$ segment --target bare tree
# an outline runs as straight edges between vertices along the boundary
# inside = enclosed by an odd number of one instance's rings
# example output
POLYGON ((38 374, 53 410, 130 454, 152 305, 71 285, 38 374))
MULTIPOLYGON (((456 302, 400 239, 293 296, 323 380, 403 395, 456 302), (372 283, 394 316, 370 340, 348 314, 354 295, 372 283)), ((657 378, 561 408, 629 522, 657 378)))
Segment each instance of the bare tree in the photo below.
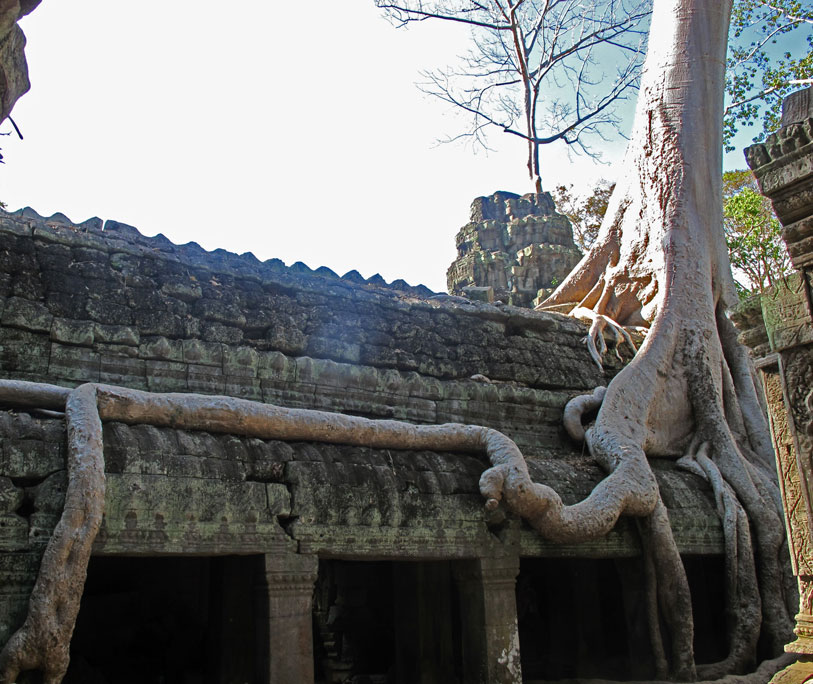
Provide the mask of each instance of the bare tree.
POLYGON ((618 124, 616 105, 636 89, 651 0, 403 0, 399 2, 376 0, 376 4, 398 27, 430 19, 465 24, 472 28, 472 47, 458 66, 426 72, 425 90, 471 115, 470 126, 458 137, 470 137, 485 147, 487 130, 496 128, 527 141, 527 170, 537 192, 541 192, 539 147, 560 140, 582 151, 589 151, 590 133, 602 137, 618 124))
MULTIPOLYGON (((612 379, 604 395, 583 402, 601 405, 595 424, 585 432, 590 453, 610 474, 584 502, 566 507, 548 487, 536 484, 537 518, 545 518, 549 536, 571 541, 605 533, 622 513, 641 516, 646 560, 658 587, 651 611, 664 617, 650 622, 661 675, 668 669, 679 679, 694 678, 691 607, 686 576, 648 458, 670 458, 709 481, 715 492, 726 540, 727 611, 731 622, 729 655, 722 662, 697 668, 706 679, 746 669, 755 657, 758 640, 778 653, 789 639, 794 598, 783 547, 783 525, 771 443, 748 359, 725 312, 736 296, 723 232, 721 166, 725 54, 732 0, 655 0, 649 43, 631 141, 620 177, 593 248, 542 307, 555 307, 592 320, 590 342, 598 354, 605 343, 601 332, 608 327, 621 334, 623 325, 648 328, 646 340, 631 363, 612 379), (666 625, 671 648, 661 648, 660 625, 666 625)), ((493 495, 516 496, 495 473, 493 495)), ((568 424, 573 435, 585 434, 578 419, 571 415, 568 424)))

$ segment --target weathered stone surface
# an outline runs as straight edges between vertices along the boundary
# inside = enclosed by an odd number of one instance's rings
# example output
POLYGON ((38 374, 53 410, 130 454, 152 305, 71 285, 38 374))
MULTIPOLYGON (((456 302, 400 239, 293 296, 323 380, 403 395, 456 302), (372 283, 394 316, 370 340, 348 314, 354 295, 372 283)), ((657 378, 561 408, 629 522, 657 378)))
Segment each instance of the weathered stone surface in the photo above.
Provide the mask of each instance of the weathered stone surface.
POLYGON ((45 219, 28 210, 0 217, 0 271, 15 294, 5 299, 0 317, 0 368, 5 376, 74 385, 88 380, 161 391, 224 393, 270 402, 426 422, 458 421, 500 426, 531 452, 546 454, 570 448, 559 430, 559 412, 571 394, 607 382, 590 361, 582 341, 584 327, 562 316, 537 314, 506 306, 421 298, 422 289, 340 279, 331 274, 292 271, 275 262, 261 263, 250 257, 205 252, 195 245, 177 246, 110 221, 102 232, 98 222, 72 227, 64 217, 45 219), (469 382, 471 376, 486 377, 493 385, 469 382), (18 287, 22 283, 39 282, 42 287, 18 287))
MULTIPOLYGON (((423 289, 350 274, 346 277, 217 251, 209 254, 196 245, 176 246, 164 238, 144 238, 135 229, 114 222, 73 225, 60 215, 46 219, 28 210, 0 217, 0 375, 72 386, 93 380, 155 391, 224 394, 283 405, 429 424, 453 422, 491 426, 511 436, 527 456, 535 479, 554 486, 570 504, 585 496, 604 475, 569 442, 561 428, 562 409, 570 397, 607 381, 583 346, 584 326, 566 317, 436 295, 423 289)), ((472 592, 490 602, 492 639, 483 652, 507 653, 502 669, 518 681, 513 612, 503 599, 512 594, 518 556, 620 558, 641 553, 633 523, 622 520, 608 537, 585 545, 561 546, 548 543, 517 519, 498 520, 485 514, 478 483, 486 463, 483 457, 453 453, 415 452, 272 440, 107 422, 103 436, 107 486, 104 521, 93 549, 95 555, 151 556, 257 554, 266 557, 270 632, 288 629, 281 611, 297 609, 297 643, 307 648, 312 632, 310 604, 315 566, 297 570, 303 557, 474 562, 497 569, 504 559, 514 574, 480 572, 472 592)), ((0 410, 0 636, 19 626, 35 570, 17 580, 7 557, 39 557, 62 511, 66 489, 64 420, 58 417, 0 410)), ((682 552, 718 555, 723 543, 708 487, 668 463, 656 468, 682 552)), ((284 636, 275 649, 299 648, 284 636)), ((536 230, 523 216, 516 230, 536 230)), ((294 661, 281 659, 282 672, 294 661)))
POLYGON ((732 321, 740 333, 738 337, 740 343, 751 349, 755 356, 763 356, 770 352, 770 345, 763 315, 761 296, 752 296, 738 304, 729 314, 732 321))
POLYGON ((497 192, 490 196, 476 198, 471 206, 470 222, 461 229, 456 238, 458 257, 447 270, 447 282, 450 293, 464 295, 476 300, 490 302, 496 299, 518 306, 527 307, 564 279, 580 258, 581 254, 573 241, 571 226, 567 218, 556 212, 550 193, 519 195, 506 192, 497 192))
POLYGON ((32 11, 39 4, 40 0, 1 0, 0 5, 0 122, 9 116, 16 101, 29 90, 28 69, 24 54, 25 36, 17 24, 18 20, 32 11))
POLYGON ((798 123, 813 117, 813 92, 810 88, 797 91, 784 99, 782 105, 780 127, 783 128, 793 124, 798 123))
MULTIPOLYGON (((768 137, 764 143, 746 149, 746 157, 765 195, 769 197, 784 227, 783 234, 794 266, 799 270, 784 283, 761 296, 762 316, 770 348, 758 344, 754 350, 762 375, 783 500, 793 570, 798 579, 800 594, 799 612, 796 616, 796 641, 786 646, 787 651, 803 654, 808 659, 813 653, 813 504, 813 440, 811 428, 813 373, 813 318, 810 310, 813 256, 813 121, 810 117, 811 88, 791 96, 785 101, 781 129, 768 137)), ((799 681, 790 669, 771 681, 799 681)))
POLYGON ((50 332, 53 320, 53 316, 47 307, 37 302, 33 302, 19 297, 12 297, 6 300, 2 320, 2 325, 35 332, 50 332))
POLYGON ((813 328, 811 328, 805 284, 799 274, 794 274, 788 278, 786 283, 779 283, 769 294, 760 298, 764 323, 770 347, 774 351, 779 351, 802 344, 813 342, 813 328))
MULTIPOLYGON (((108 422, 104 429, 107 482, 105 521, 93 552, 102 554, 227 553, 257 552, 267 545, 293 544, 312 553, 400 558, 469 558, 501 545, 485 519, 478 482, 486 463, 482 457, 460 454, 382 450, 335 445, 284 442, 108 422)), ((31 496, 32 508, 28 518, 8 518, 0 551, 27 548, 31 538, 37 547, 45 543, 60 514, 64 492, 64 427, 62 419, 45 419, 0 411, 0 474, 0 514, 13 514, 25 496, 31 496), (29 494, 9 477, 33 484, 29 494)), ((690 474, 676 470, 670 461, 656 467, 680 549, 687 553, 720 553, 723 535, 707 485, 690 474)), ((619 557, 638 554, 639 546, 633 524, 623 519, 608 538, 574 546, 550 544, 517 520, 506 534, 524 555, 563 557, 588 554, 593 557, 619 557)), ((529 463, 534 478, 556 487, 567 504, 580 500, 604 475, 589 459, 533 460, 529 463)))
POLYGON ((770 135, 764 143, 757 144, 746 149, 746 158, 758 181, 761 191, 771 199, 775 212, 785 227, 807 217, 813 202, 813 131, 813 119, 808 119, 791 124, 770 135))

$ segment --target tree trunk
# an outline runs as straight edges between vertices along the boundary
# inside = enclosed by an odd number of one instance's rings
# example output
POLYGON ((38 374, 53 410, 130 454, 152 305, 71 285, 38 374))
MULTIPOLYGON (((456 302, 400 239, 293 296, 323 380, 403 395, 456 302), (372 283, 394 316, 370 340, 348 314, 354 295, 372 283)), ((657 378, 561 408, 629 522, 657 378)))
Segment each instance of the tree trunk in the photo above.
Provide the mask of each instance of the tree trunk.
POLYGON ((614 520, 620 513, 647 514, 648 548, 653 549, 660 607, 671 636, 671 674, 682 679, 694 678, 691 608, 686 578, 647 457, 683 458, 680 463, 712 482, 721 508, 728 547, 728 606, 731 640, 730 656, 721 663, 703 668, 701 674, 708 678, 747 668, 754 659, 760 630, 759 597, 764 634, 775 652, 788 640, 791 625, 783 593, 787 583, 782 554, 783 530, 770 441, 746 356, 724 311, 736 296, 723 234, 721 169, 724 63, 732 0, 655 0, 649 44, 632 136, 625 161, 625 175, 617 184, 595 246, 541 308, 576 310, 593 318, 592 343, 600 349, 603 328, 617 324, 649 327, 647 338, 634 360, 610 383, 594 426, 585 433, 592 455, 611 474, 583 503, 565 508, 551 494, 544 526, 556 539, 581 539, 588 530, 596 531, 595 519, 614 520), (754 534, 755 560, 750 549, 745 511, 754 534))

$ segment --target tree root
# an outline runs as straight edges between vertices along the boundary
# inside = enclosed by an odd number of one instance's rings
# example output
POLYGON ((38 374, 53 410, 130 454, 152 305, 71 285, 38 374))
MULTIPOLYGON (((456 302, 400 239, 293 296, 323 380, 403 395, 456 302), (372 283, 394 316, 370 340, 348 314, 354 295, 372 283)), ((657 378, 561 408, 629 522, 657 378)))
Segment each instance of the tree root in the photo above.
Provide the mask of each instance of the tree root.
POLYGON ((11 684, 22 670, 42 669, 46 684, 59 684, 68 666, 70 641, 78 611, 92 545, 102 519, 104 495, 102 420, 236 434, 264 439, 303 440, 356 445, 377 448, 424 449, 486 453, 493 465, 481 476, 480 489, 486 499, 486 510, 494 510, 502 500, 510 511, 526 519, 544 535, 552 539, 593 538, 607 533, 621 514, 646 515, 654 506, 658 497, 653 478, 635 475, 645 461, 641 452, 620 465, 615 478, 605 480, 586 501, 574 506, 564 506, 556 493, 547 486, 533 483, 521 452, 514 442, 495 429, 459 424, 425 426, 300 409, 290 409, 233 398, 187 394, 155 394, 107 385, 85 384, 72 391, 50 385, 0 380, 0 401, 4 403, 58 410, 64 407, 68 424, 69 457, 68 470, 69 481, 64 512, 45 550, 37 582, 31 595, 27 619, 0 652, 0 684, 11 684))
MULTIPOLYGON (((95 408, 96 401, 95 388, 91 385, 83 385, 68 394, 64 406, 68 432, 68 482, 63 513, 45 549, 37 579, 30 598, 28 614, 21 628, 12 635, 0 654, 0 684, 13 684, 21 671, 39 669, 43 672, 43 684, 59 684, 67 670, 69 659, 69 646, 78 613, 92 545, 102 521, 105 487, 102 447, 102 425, 95 408)), ((65 394, 62 388, 43 386, 42 403, 54 408, 65 394)), ((40 388, 26 383, 21 394, 21 402, 29 406, 40 388)), ((2 382, 3 390, 20 388, 10 388, 2 382)))
MULTIPOLYGON (((77 614, 92 544, 101 522, 104 492, 101 420, 237 434, 265 439, 302 440, 385 448, 485 452, 492 465, 481 475, 480 488, 490 512, 503 502, 509 511, 524 518, 548 540, 572 542, 595 538, 609 533, 621 514, 643 517, 647 567, 658 580, 655 592, 671 639, 672 675, 687 680, 694 679, 691 621, 680 623, 690 603, 686 579, 656 482, 642 449, 599 426, 585 431, 580 426, 581 415, 601 404, 605 391, 572 400, 566 411, 570 433, 584 436, 592 454, 610 473, 583 502, 567 507, 550 487, 532 481, 520 449, 506 435, 489 428, 456 424, 430 426, 375 420, 303 409, 289 409, 235 398, 186 394, 156 394, 106 385, 86 384, 74 390, 17 381, 0 381, 0 402, 65 411, 69 441, 68 486, 65 509, 44 554, 40 572, 31 597, 27 619, 0 653, 0 684, 11 684, 21 670, 42 669, 46 684, 60 683, 67 667, 69 644, 77 614)), ((683 464, 711 481, 724 518, 733 521, 734 534, 725 538, 732 557, 750 556, 747 523, 732 492, 738 488, 724 483, 725 469, 712 464, 705 443, 683 464)), ((718 667, 700 670, 717 674, 742 665, 753 640, 753 626, 758 619, 742 619, 760 603, 753 584, 741 580, 748 567, 728 565, 727 576, 736 575, 743 589, 730 595, 737 598, 736 642, 748 643, 718 667)), ((658 660, 658 673, 664 672, 665 657, 658 660)), ((771 570, 762 573, 771 581, 771 570)), ((758 496, 753 482, 751 496, 758 496)))
POLYGON ((584 307, 578 306, 569 313, 573 317, 590 323, 590 327, 587 335, 584 339, 591 357, 601 371, 603 371, 602 358, 607 351, 607 347, 604 337, 604 330, 609 329, 615 333, 615 353, 619 360, 623 360, 619 352, 620 345, 626 342, 634 354, 638 351, 626 329, 608 316, 584 307))
POLYGON ((723 661, 697 667, 700 678, 715 679, 731 672, 743 671, 751 664, 760 633, 762 605, 756 579, 756 571, 747 515, 737 499, 733 489, 724 479, 718 467, 708 456, 710 445, 704 442, 678 461, 679 466, 698 475, 710 483, 723 527, 725 546, 726 606, 729 640, 729 654, 723 661))
POLYGON ((582 421, 584 415, 599 408, 606 394, 606 387, 598 386, 590 395, 580 395, 570 400, 565 407, 563 417, 563 425, 569 436, 576 442, 582 442, 585 438, 585 430, 582 421))
MULTIPOLYGON (((682 366, 691 370, 686 390, 696 415, 695 435, 686 455, 678 463, 711 484, 724 530, 726 567, 726 609, 730 635, 729 654, 723 661, 698 667, 699 677, 713 679, 735 672, 746 672, 753 664, 758 640, 762 630, 775 653, 791 638, 791 621, 783 591, 786 585, 782 562, 784 528, 779 513, 781 506, 777 486, 761 452, 766 440, 756 410, 743 419, 738 409, 740 399, 758 408, 753 378, 734 362, 735 371, 730 374, 724 361, 717 376, 724 389, 721 398, 700 334, 687 333, 682 366), (759 553, 752 548, 752 525, 759 553)), ((659 497, 650 517, 640 521, 648 580, 656 586, 648 588, 653 650, 658 676, 665 676, 664 649, 657 644, 661 638, 659 619, 655 620, 655 595, 670 632, 672 660, 671 675, 684 679, 693 676, 691 625, 691 605, 685 573, 667 522, 657 521, 665 512, 659 497)), ((617 437, 617 425, 598 424, 585 432, 580 419, 587 411, 594 410, 609 393, 601 387, 593 394, 574 398, 566 408, 565 428, 575 440, 584 435, 592 454, 611 473, 607 480, 617 477, 617 468, 628 458, 612 443, 617 437), (609 443, 600 443, 599 434, 609 443)), ((630 376, 639 377, 635 367, 644 360, 640 355, 610 386, 616 393, 629 386, 630 376)), ((628 412, 615 398, 615 408, 628 412)))
MULTIPOLYGON (((654 570, 655 594, 666 627, 670 645, 671 660, 670 677, 680 681, 694 681, 697 675, 694 661, 693 640, 694 635, 693 622, 684 620, 687 610, 691 615, 691 598, 684 568, 672 532, 666 508, 659 496, 651 515, 640 520, 639 527, 643 532, 642 541, 646 556, 645 561, 654 570)), ((651 640, 663 639, 656 615, 650 625, 651 640)), ((656 656, 656 667, 658 674, 662 673, 666 665, 656 656)), ((664 653, 663 645, 656 645, 653 652, 658 656, 664 653)))

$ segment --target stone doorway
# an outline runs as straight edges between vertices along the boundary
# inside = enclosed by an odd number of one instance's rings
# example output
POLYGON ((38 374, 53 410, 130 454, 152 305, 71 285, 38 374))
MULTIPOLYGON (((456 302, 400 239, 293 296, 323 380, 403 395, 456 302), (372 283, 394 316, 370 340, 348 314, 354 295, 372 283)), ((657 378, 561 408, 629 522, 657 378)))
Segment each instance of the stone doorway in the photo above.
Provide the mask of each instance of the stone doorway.
POLYGON ((554 558, 521 558, 517 587, 517 605, 521 661, 524 678, 533 681, 552 681, 565 679, 596 678, 612 680, 646 680, 653 677, 654 671, 647 628, 643 575, 640 558, 603 559, 554 558))
MULTIPOLYGON (((564 680, 595 679, 620 681, 629 680, 647 681, 653 679, 655 672, 647 616, 645 580, 641 557, 622 558, 521 558, 517 587, 517 607, 521 660, 524 680, 530 683, 564 680)), ((693 600, 695 656, 698 663, 710 663, 723 659, 727 653, 724 602, 724 558, 717 555, 683 557, 693 600)))
POLYGON ((349 681, 360 684, 452 684, 462 681, 462 660, 459 597, 452 571, 453 562, 410 562, 321 560, 314 602, 314 650, 316 681, 321 684, 349 681))
POLYGON ((72 642, 70 667, 63 684, 243 684, 257 682, 268 640, 267 625, 260 613, 256 587, 262 559, 256 556, 188 557, 92 557, 89 565, 88 577, 72 642))

